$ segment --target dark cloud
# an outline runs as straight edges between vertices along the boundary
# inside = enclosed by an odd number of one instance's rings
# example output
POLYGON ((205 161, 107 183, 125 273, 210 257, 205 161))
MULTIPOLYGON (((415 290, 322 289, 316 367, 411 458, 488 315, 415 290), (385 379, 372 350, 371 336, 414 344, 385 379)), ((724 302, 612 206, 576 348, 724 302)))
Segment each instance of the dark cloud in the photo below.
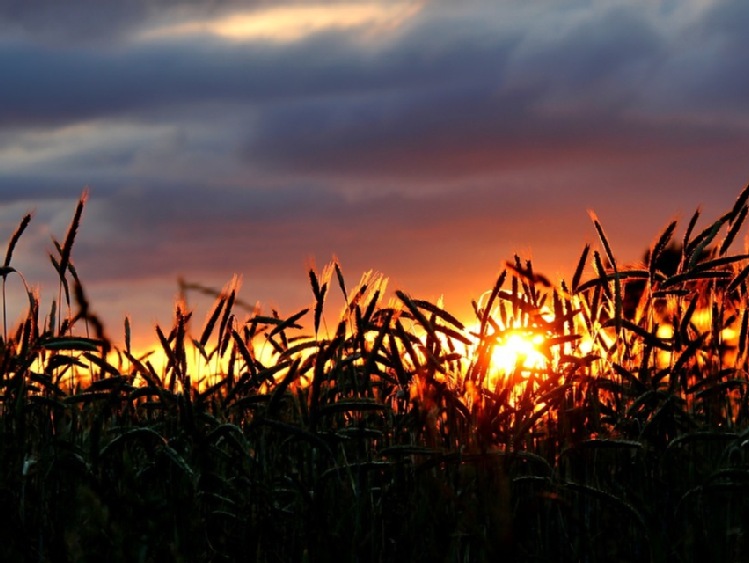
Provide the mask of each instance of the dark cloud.
POLYGON ((35 177, 21 176, 2 174, 0 178, 0 205, 7 205, 19 202, 29 202, 51 200, 56 200, 80 193, 83 186, 62 186, 60 181, 51 178, 46 180, 35 177))
MULTIPOLYGON (((257 97, 263 95, 263 87, 257 88, 249 77, 251 68, 245 76, 238 71, 247 62, 240 53, 228 49, 218 54, 198 49, 188 53, 181 47, 140 48, 116 53, 87 50, 52 50, 36 45, 15 42, 0 45, 0 65, 11 78, 0 95, 0 124, 41 126, 48 124, 63 123, 101 117, 113 117, 157 110, 166 106, 226 100, 238 97, 257 97)), ((268 63, 255 61, 255 70, 261 73, 268 63)))
POLYGON ((319 175, 336 174, 388 177, 398 176, 426 178, 483 175, 500 171, 522 169, 535 164, 553 165, 597 158, 615 159, 647 156, 654 151, 666 152, 687 150, 707 144, 727 146, 738 143, 749 145, 749 135, 743 128, 711 123, 693 123, 628 116, 626 111, 591 111, 583 113, 548 115, 534 107, 534 98, 523 98, 513 93, 499 94, 480 87, 472 88, 464 86, 441 92, 421 91, 392 100, 329 101, 290 105, 265 112, 246 150, 246 158, 257 165, 275 170, 319 175))
POLYGON ((150 21, 171 16, 192 17, 206 17, 230 8, 268 5, 266 1, 208 0, 197 2, 190 0, 71 0, 60 2, 53 0, 37 0, 33 2, 22 0, 0 0, 0 29, 30 37, 39 42, 54 45, 108 45, 126 39, 129 32, 137 29, 150 21))
MULTIPOLYGON (((641 111, 654 84, 663 97, 673 91, 681 98, 697 95, 740 98, 746 79, 735 56, 718 67, 732 87, 704 86, 701 79, 717 72, 706 64, 693 66, 690 75, 676 74, 681 82, 660 85, 669 46, 646 16, 633 7, 598 11, 565 30, 540 39, 518 29, 489 33, 486 25, 470 33, 465 29, 439 34, 450 23, 438 17, 420 19, 409 32, 388 46, 374 48, 352 42, 345 34, 323 34, 299 43, 273 47, 245 44, 167 42, 110 51, 81 48, 54 50, 25 42, 7 42, 0 47, 0 64, 13 78, 0 93, 0 124, 39 125, 106 117, 173 120, 199 119, 205 110, 221 105, 240 115, 255 112, 243 152, 248 160, 274 171, 406 174, 460 174, 511 166, 535 151, 543 159, 609 147, 609 153, 647 147, 647 142, 680 144, 717 137, 722 143, 734 140, 737 130, 714 124, 663 123, 641 111)), ((703 24, 707 34, 721 32, 718 12, 703 24)))
POLYGON ((347 38, 332 34, 312 38, 302 43, 270 48, 252 44, 233 45, 209 41, 199 44, 188 44, 177 42, 152 44, 115 51, 80 49, 55 50, 27 42, 9 41, 0 43, 0 65, 10 78, 0 93, 0 124, 26 125, 73 121, 103 116, 144 115, 156 110, 169 113, 177 109, 189 114, 193 107, 222 103, 277 103, 283 100, 333 96, 385 95, 405 89, 438 86, 448 78, 457 82, 465 81, 472 70, 491 71, 503 58, 502 49, 468 47, 460 52, 433 59, 414 51, 371 54, 362 46, 349 45, 347 38))
POLYGON ((593 14, 565 31, 528 45, 528 38, 515 34, 472 43, 469 37, 445 41, 437 55, 424 46, 421 38, 434 35, 429 21, 393 49, 393 53, 409 53, 408 61, 413 77, 427 76, 432 79, 420 85, 418 77, 406 86, 389 91, 373 90, 370 95, 317 97, 277 104, 263 112, 245 150, 246 158, 261 166, 307 174, 333 174, 420 177, 466 176, 580 159, 629 157, 659 151, 680 151, 704 144, 724 145, 749 142, 749 134, 743 126, 700 119, 700 107, 694 108, 692 119, 662 119, 648 111, 648 97, 654 88, 667 97, 672 91, 683 97, 680 87, 711 73, 710 67, 693 66, 692 75, 672 84, 662 84, 661 72, 669 47, 656 28, 635 8, 620 8, 593 14), (433 56, 420 58, 413 53, 420 46, 433 56))
POLYGON ((591 12, 590 16, 561 32, 551 33, 549 38, 538 38, 535 43, 525 45, 518 54, 513 71, 520 76, 516 79, 530 82, 546 92, 549 85, 583 94, 586 89, 612 78, 616 78, 629 69, 658 60, 664 52, 665 44, 658 31, 638 9, 620 6, 613 9, 591 12))
POLYGON ((21 0, 5 0, 0 3, 0 27, 8 31, 15 31, 30 35, 35 38, 54 42, 85 41, 111 39, 144 19, 148 12, 148 1, 128 0, 120 2, 102 2, 95 0, 80 0, 68 2, 56 2, 52 0, 42 0, 32 3, 21 0))
POLYGON ((746 32, 746 26, 749 21, 749 5, 741 0, 719 0, 709 7, 705 15, 695 27, 702 32, 701 39, 709 39, 718 35, 717 39, 725 42, 725 48, 732 48, 746 46, 749 41, 746 32))
POLYGON ((749 3, 738 0, 720 0, 710 7, 702 18, 689 29, 683 47, 692 57, 676 59, 675 70, 682 81, 682 86, 692 98, 688 101, 691 111, 708 110, 714 113, 724 113, 728 111, 749 112, 749 77, 743 57, 737 54, 749 51, 749 35, 745 32, 749 24, 749 3))
POLYGON ((583 244, 596 239, 584 210, 595 208, 623 261, 636 259, 674 212, 687 217, 702 202, 707 217, 725 210, 746 181, 748 84, 743 67, 749 11, 741 0, 718 2, 690 21, 675 3, 663 10, 640 1, 611 8, 607 2, 576 1, 502 4, 433 2, 399 30, 367 41, 358 32, 330 31, 282 44, 259 41, 236 43, 200 36, 140 41, 138 33, 152 25, 233 8, 230 2, 46 2, 36 7, 0 1, 0 70, 0 208, 3 228, 12 230, 20 218, 9 215, 39 205, 29 242, 47 272, 50 235, 62 238, 82 186, 91 184, 91 198, 72 256, 81 274, 99 293, 122 303, 116 292, 159 283, 159 295, 169 294, 180 274, 197 281, 227 280, 235 271, 278 291, 277 300, 305 291, 305 265, 312 257, 320 265, 336 252, 353 278, 370 267, 395 277, 395 285, 429 298, 445 294, 474 296, 512 253, 531 254, 542 272, 573 268, 583 244))

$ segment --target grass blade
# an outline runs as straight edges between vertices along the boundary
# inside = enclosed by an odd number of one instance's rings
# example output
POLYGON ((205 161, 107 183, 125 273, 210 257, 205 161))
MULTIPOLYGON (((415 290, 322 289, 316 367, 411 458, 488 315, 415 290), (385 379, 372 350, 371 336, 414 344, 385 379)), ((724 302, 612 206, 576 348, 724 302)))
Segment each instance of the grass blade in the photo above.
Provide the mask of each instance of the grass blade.
POLYGON ((80 223, 83 210, 88 198, 88 189, 84 189, 80 198, 77 204, 73 219, 68 229, 64 243, 61 248, 60 253, 60 258, 58 271, 61 279, 66 275, 73 245, 80 223))

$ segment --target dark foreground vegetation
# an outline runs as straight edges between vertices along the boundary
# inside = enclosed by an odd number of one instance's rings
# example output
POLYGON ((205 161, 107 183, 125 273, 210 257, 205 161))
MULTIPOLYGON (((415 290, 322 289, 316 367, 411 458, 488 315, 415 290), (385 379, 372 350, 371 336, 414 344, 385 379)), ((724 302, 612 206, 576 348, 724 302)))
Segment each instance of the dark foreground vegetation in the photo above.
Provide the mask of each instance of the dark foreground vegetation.
MULTIPOLYGON (((656 238, 645 266, 631 268, 617 262, 599 222, 593 218, 601 250, 585 248, 572 280, 555 287, 519 258, 509 263, 489 291, 474 303, 475 323, 468 327, 438 305, 398 292, 391 304, 383 300, 384 280, 373 275, 350 287, 335 262, 321 273, 309 271, 313 306, 292 315, 242 313, 232 284, 219 293, 206 323, 194 330, 190 312, 178 302, 173 327, 154 331, 159 353, 169 358, 165 369, 131 349, 127 320, 123 346, 110 341, 88 302, 70 255, 86 199, 81 198, 65 240, 55 244, 50 260, 60 276, 59 300, 41 312, 39 297, 29 288, 27 314, 18 326, 4 328, 0 354, 0 556, 1 561, 564 561, 748 561, 749 557, 749 391, 747 359, 749 255, 732 252, 747 213, 748 187, 729 212, 704 226, 697 212, 679 237, 673 222, 656 238), (530 363, 521 356, 507 373, 499 373, 492 354, 514 334, 535 338, 543 360, 530 363), (339 318, 323 312, 325 297, 340 290, 346 303, 339 318), (675 268, 660 268, 667 251, 678 256, 675 268)), ((12 253, 31 218, 25 217, 10 241, 0 281, 21 275, 12 268, 12 253)))

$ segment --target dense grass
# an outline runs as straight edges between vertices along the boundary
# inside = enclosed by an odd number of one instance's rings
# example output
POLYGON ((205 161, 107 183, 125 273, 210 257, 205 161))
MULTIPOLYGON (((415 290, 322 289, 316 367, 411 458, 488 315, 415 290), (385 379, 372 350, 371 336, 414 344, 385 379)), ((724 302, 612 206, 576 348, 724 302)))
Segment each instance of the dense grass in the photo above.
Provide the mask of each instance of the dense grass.
MULTIPOLYGON (((72 261, 72 249, 86 200, 82 197, 63 243, 55 243, 51 261, 60 278, 59 297, 48 314, 40 312, 39 297, 29 288, 25 320, 5 329, 0 347, 0 560, 121 561, 744 561, 749 559, 749 403, 747 361, 749 255, 731 252, 747 213, 748 186, 730 211, 701 229, 697 212, 677 241, 674 222, 657 237, 644 267, 631 268, 617 262, 600 221, 592 217, 601 250, 585 248, 572 280, 555 287, 516 256, 474 306, 475 324, 465 325, 440 306, 397 291, 391 303, 384 300, 385 280, 371 274, 349 288, 338 263, 309 274, 313 306, 291 315, 242 313, 232 283, 220 292, 204 326, 193 334, 191 314, 178 302, 172 328, 156 327, 154 341, 169 361, 163 370, 131 349, 127 322, 122 346, 109 340, 89 303, 72 261), (541 359, 517 362, 505 372, 497 368, 496 349, 515 333, 537 338, 541 359), (324 312, 326 295, 340 290, 346 303, 338 318, 324 312)), ((4 301, 6 278, 21 275, 12 268, 12 254, 31 217, 25 217, 12 237, 1 271, 4 301)))

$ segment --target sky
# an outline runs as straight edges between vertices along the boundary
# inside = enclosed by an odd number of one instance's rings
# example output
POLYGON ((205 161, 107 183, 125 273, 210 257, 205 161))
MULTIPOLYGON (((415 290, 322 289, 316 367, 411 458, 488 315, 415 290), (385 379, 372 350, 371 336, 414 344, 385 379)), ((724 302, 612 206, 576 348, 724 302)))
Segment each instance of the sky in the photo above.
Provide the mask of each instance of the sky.
MULTIPOLYGON (((385 274, 391 287, 431 301, 443 298, 446 309, 463 316, 516 253, 554 281, 570 277, 585 244, 598 240, 587 210, 596 212, 620 262, 635 263, 671 219, 679 219, 682 230, 698 206, 706 223, 729 209, 749 178, 749 3, 744 0, 518 0, 317 2, 209 0, 72 0, 0 1, 0 241, 8 240, 25 212, 35 213, 12 261, 30 285, 40 287, 43 307, 58 296, 49 257, 53 238, 63 239, 82 189, 90 193, 72 257, 93 306, 117 341, 127 314, 140 338, 150 337, 154 324, 170 327, 179 278, 219 289, 239 274, 242 299, 288 316, 313 302, 306 271, 338 258, 350 287, 369 269, 385 274)), ((202 318, 206 297, 188 294, 188 302, 202 318)))

